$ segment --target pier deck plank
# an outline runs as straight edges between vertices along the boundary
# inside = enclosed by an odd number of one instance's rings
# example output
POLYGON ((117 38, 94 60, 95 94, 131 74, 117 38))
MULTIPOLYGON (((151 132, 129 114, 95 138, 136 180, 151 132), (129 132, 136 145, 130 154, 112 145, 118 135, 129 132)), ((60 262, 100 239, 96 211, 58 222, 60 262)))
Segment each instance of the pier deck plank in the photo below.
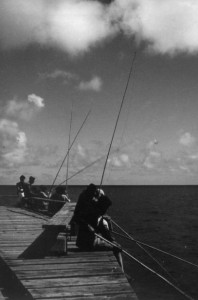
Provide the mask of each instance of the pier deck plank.
POLYGON ((42 300, 47 299, 51 300, 76 299, 94 299, 98 300, 103 299, 119 300, 132 299, 137 300, 137 297, 118 264, 112 252, 108 251, 96 252, 79 252, 75 245, 75 236, 68 243, 68 251, 67 255, 61 256, 52 255, 39 258, 23 258, 22 253, 26 251, 38 237, 43 234, 44 230, 58 226, 59 230, 65 227, 65 222, 63 217, 67 216, 65 221, 69 222, 75 205, 73 204, 65 205, 63 210, 52 220, 45 216, 40 216, 35 213, 26 211, 19 208, 12 208, 0 207, 0 255, 5 265, 9 269, 10 275, 16 281, 20 283, 20 288, 24 290, 25 299, 35 299, 42 300))

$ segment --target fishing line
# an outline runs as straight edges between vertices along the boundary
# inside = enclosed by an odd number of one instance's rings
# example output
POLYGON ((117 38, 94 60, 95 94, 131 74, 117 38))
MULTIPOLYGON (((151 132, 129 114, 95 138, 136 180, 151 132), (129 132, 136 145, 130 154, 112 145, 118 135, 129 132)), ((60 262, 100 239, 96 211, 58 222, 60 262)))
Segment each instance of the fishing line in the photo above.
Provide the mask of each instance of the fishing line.
MULTIPOLYGON (((187 294, 182 290, 167 279, 163 276, 158 273, 154 270, 143 263, 135 257, 129 253, 124 249, 121 249, 122 253, 123 253, 130 258, 134 260, 138 263, 143 266, 143 267, 151 272, 156 275, 167 283, 171 286, 188 299, 191 300, 196 300, 187 294)), ((95 233, 93 228, 88 224, 90 229, 92 230, 97 237, 103 240, 114 247, 119 248, 117 245, 113 243, 96 233, 95 233)))
POLYGON ((61 164, 53 182, 50 188, 49 194, 50 192, 51 194, 52 187, 53 187, 55 182, 62 167, 67 157, 68 153, 72 147, 75 141, 84 125, 87 119, 91 112, 91 109, 90 109, 87 114, 83 122, 76 135, 67 152, 61 164))
MULTIPOLYGON (((129 239, 130 240, 131 240, 137 244, 139 248, 140 247, 153 261, 155 261, 158 265, 172 280, 179 285, 179 283, 168 271, 154 256, 139 243, 132 238, 134 237, 132 237, 125 231, 119 226, 119 229, 123 231, 127 236, 129 239)), ((119 225, 112 220, 112 224, 113 223, 117 226, 119 225)), ((115 233, 116 235, 116 232, 115 233)))
POLYGON ((153 246, 152 246, 148 244, 135 239, 132 237, 125 236, 117 232, 113 231, 112 231, 114 234, 119 235, 119 236, 129 240, 133 242, 141 244, 150 248, 157 251, 172 257, 193 266, 197 268, 198 268, 198 265, 184 259, 170 253, 153 246))
POLYGON ((139 241, 135 241, 135 239, 130 235, 122 228, 118 225, 115 221, 111 220, 113 224, 115 224, 120 230, 124 232, 131 241, 133 241, 143 250, 158 264, 170 277, 172 279, 179 285, 181 284, 174 278, 173 278, 171 274, 169 274, 169 272, 155 259, 149 252, 147 253, 147 250, 143 247, 140 245, 142 244, 137 242, 139 241))
POLYGON ((154 270, 146 265, 136 258, 129 253, 125 250, 123 248, 122 252, 130 258, 134 260, 143 266, 143 267, 151 272, 156 275, 167 283, 175 289, 184 296, 188 299, 192 300, 196 300, 187 294, 182 290, 178 287, 176 286, 171 282, 163 276, 158 273, 154 270))
POLYGON ((71 133, 71 129, 73 114, 73 101, 72 103, 71 111, 70 122, 69 132, 68 143, 68 152, 67 163, 66 178, 66 192, 68 192, 68 183, 69 167, 69 157, 70 151, 69 146, 70 148, 71 133))
POLYGON ((152 254, 143 247, 142 248, 141 243, 139 246, 139 243, 137 241, 133 240, 130 239, 130 238, 120 234, 114 231, 111 232, 113 233, 124 238, 128 238, 127 239, 132 241, 136 243, 151 259, 156 262, 157 265, 172 279, 175 283, 179 285, 179 283, 166 269, 152 254))
POLYGON ((104 166, 102 175, 100 184, 100 188, 102 186, 105 170, 107 165, 108 159, 110 152, 113 141, 117 127, 121 112, 122 108, 124 103, 125 97, 129 83, 133 68, 136 56, 136 52, 134 52, 134 55, 132 61, 131 66, 128 77, 126 85, 123 96, 120 107, 116 121, 116 122, 113 133, 110 144, 106 158, 106 160, 104 166))

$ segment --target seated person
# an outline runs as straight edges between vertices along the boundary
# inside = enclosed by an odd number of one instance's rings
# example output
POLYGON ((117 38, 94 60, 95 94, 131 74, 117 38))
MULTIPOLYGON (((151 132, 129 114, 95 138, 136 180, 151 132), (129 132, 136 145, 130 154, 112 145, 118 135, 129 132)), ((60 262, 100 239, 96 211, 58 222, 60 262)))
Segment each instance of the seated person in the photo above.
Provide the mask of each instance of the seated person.
POLYGON ((26 183, 25 182, 25 176, 23 175, 20 176, 20 181, 16 184, 17 194, 19 198, 20 204, 20 205, 24 205, 25 200, 24 197, 25 199, 24 187, 26 183))
POLYGON ((35 179, 32 175, 31 177, 30 175, 28 183, 25 183, 24 188, 24 192, 26 200, 26 204, 30 207, 32 208, 35 204, 35 201, 31 198, 35 197, 39 197, 38 196, 37 192, 36 194, 33 188, 33 185, 35 181, 35 179))
POLYGON ((89 202, 93 200, 94 197, 94 200, 96 195, 97 189, 97 188, 94 184, 90 184, 86 189, 82 191, 78 199, 74 212, 73 216, 70 222, 72 224, 77 218, 77 220, 81 218, 81 213, 82 215, 83 210, 89 203, 89 202))
MULTIPOLYGON (((42 184, 39 188, 37 197, 38 196, 40 198, 47 199, 49 198, 48 194, 47 187, 43 185, 42 184)), ((48 202, 46 201, 40 201, 39 199, 38 204, 39 208, 44 209, 48 209, 48 202)))
POLYGON ((39 188, 38 196, 42 198, 49 198, 48 194, 47 187, 43 185, 40 185, 39 188))
POLYGON ((53 201, 49 202, 49 206, 48 208, 49 212, 53 215, 61 209, 66 202, 70 202, 70 200, 67 195, 65 191, 65 187, 63 186, 57 186, 51 196, 50 199, 55 201, 53 201))
POLYGON ((84 202, 84 206, 77 210, 77 215, 74 211, 74 216, 72 219, 79 225, 77 237, 76 244, 81 250, 91 251, 97 250, 109 250, 113 251, 122 269, 123 269, 123 266, 121 254, 121 246, 115 243, 110 231, 111 228, 110 219, 104 216, 106 212, 112 203, 110 199, 106 195, 101 195, 97 202, 93 198, 86 202, 84 202), (102 238, 102 237, 111 242, 109 243, 102 238))
POLYGON ((35 179, 32 175, 31 177, 30 175, 28 183, 25 183, 24 187, 25 197, 29 198, 37 195, 34 191, 33 187, 34 181, 35 183, 35 179))

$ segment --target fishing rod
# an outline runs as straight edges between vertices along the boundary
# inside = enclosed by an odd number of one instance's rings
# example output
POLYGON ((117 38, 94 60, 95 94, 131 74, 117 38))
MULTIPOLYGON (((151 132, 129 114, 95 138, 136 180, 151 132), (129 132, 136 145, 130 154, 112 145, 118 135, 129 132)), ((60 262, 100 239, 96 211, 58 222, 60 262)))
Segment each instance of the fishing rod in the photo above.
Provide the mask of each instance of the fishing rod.
POLYGON ((100 184, 100 188, 102 186, 104 175, 106 168, 108 160, 108 159, 112 145, 115 134, 117 127, 121 112, 124 102, 125 98, 129 83, 133 68, 136 56, 136 52, 134 52, 134 54, 131 66, 128 77, 126 85, 123 96, 120 107, 116 121, 115 127, 114 128, 113 133, 110 144, 106 158, 106 160, 104 166, 102 175, 100 184))
MULTIPOLYGON (((127 236, 121 235, 126 238, 127 238, 132 241, 136 243, 136 245, 137 245, 148 255, 155 261, 166 274, 168 274, 168 275, 177 285, 181 285, 180 284, 166 269, 158 260, 153 257, 150 252, 145 249, 142 245, 142 244, 146 245, 145 244, 140 242, 136 240, 121 227, 115 222, 116 221, 111 220, 113 224, 114 224, 127 236)), ((191 263, 190 264, 195 266, 196 268, 197 266, 191 263)), ((154 248, 149 246, 151 245, 147 245, 148 247, 152 248, 154 248)), ((115 234, 117 234, 116 231, 115 234)), ((119 234, 118 234, 118 235, 122 236, 119 234)), ((181 258, 180 260, 182 260, 181 258)))
POLYGON ((130 235, 123 229, 114 221, 112 219, 112 223, 116 225, 121 231, 123 231, 128 238, 136 243, 136 245, 144 251, 152 260, 156 262, 161 269, 172 279, 175 283, 179 285, 179 283, 168 271, 152 254, 141 245, 143 244, 134 241, 133 237, 130 235))
MULTIPOLYGON (((89 168, 93 165, 97 163, 102 160, 102 159, 106 157, 106 155, 104 155, 100 157, 86 166, 75 173, 69 177, 68 176, 68 181, 85 170, 89 168)), ((116 149, 110 154, 112 154, 119 151, 121 148, 121 147, 116 149)), ((57 185, 59 186, 66 182, 66 180, 63 181, 57 185)))
POLYGON ((36 197, 32 197, 33 200, 39 200, 44 202, 48 202, 63 203, 67 203, 63 200, 58 200, 47 198, 36 197))
POLYGON ((198 265, 184 259, 170 253, 153 246, 152 246, 148 244, 135 239, 132 237, 130 237, 126 236, 114 231, 111 231, 115 234, 126 239, 136 243, 141 244, 150 248, 157 251, 172 257, 193 266, 197 268, 198 268, 198 265))
POLYGON ((55 182, 62 167, 68 155, 68 153, 72 147, 75 141, 84 125, 87 119, 91 112, 91 109, 90 109, 87 114, 83 122, 76 135, 73 141, 69 147, 69 149, 68 149, 66 154, 57 173, 53 182, 50 188, 49 194, 50 192, 51 194, 52 187, 53 187, 55 182))
POLYGON ((182 290, 178 287, 163 276, 151 268, 147 266, 147 265, 143 263, 138 259, 132 255, 127 251, 125 249, 121 249, 119 246, 112 242, 108 240, 102 236, 96 233, 95 232, 94 228, 90 225, 88 224, 89 229, 94 233, 94 235, 101 239, 110 245, 117 248, 118 250, 119 248, 121 252, 141 265, 146 269, 148 270, 160 278, 171 286, 181 294, 187 298, 187 299, 192 300, 196 300, 187 294, 182 290))
POLYGON ((115 222, 112 219, 112 223, 116 225, 120 230, 124 232, 126 236, 120 234, 114 231, 111 231, 114 233, 124 238, 128 238, 127 239, 132 241, 136 243, 136 245, 142 249, 153 261, 155 261, 156 264, 171 278, 175 283, 179 285, 179 283, 168 271, 152 254, 142 246, 142 243, 140 243, 134 239, 133 238, 132 236, 131 236, 115 222))
POLYGON ((69 151, 71 136, 71 129, 73 114, 73 101, 72 104, 71 111, 70 124, 69 131, 68 146, 68 152, 67 163, 66 178, 66 192, 68 192, 68 183, 69 167, 69 159, 70 149, 69 151))
MULTIPOLYGON (((105 155, 103 155, 97 159, 86 166, 75 173, 69 177, 68 176, 68 181, 85 170, 100 161, 107 156, 105 155)), ((111 153, 112 154, 116 152, 119 152, 120 150, 121 149, 129 144, 130 143, 127 143, 125 144, 121 147, 119 147, 113 150, 111 153)), ((61 184, 65 183, 65 180, 63 181, 56 186, 58 186, 63 185, 61 184)))

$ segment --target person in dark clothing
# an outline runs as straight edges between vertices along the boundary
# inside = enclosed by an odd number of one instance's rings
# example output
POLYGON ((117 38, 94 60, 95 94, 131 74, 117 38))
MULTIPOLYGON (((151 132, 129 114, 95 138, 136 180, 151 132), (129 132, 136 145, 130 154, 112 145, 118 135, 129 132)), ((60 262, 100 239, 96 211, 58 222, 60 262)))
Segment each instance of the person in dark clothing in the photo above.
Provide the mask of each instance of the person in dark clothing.
POLYGON ((25 197, 29 198, 35 196, 36 196, 36 195, 32 187, 33 183, 34 185, 35 180, 36 179, 32 176, 29 177, 29 182, 25 184, 24 188, 25 196, 25 197))
POLYGON ((26 183, 25 182, 25 176, 23 175, 20 176, 20 181, 16 184, 17 194, 19 198, 20 204, 20 205, 24 205, 24 197, 25 199, 24 187, 26 183))
POLYGON ((83 190, 78 199, 74 212, 73 216, 70 222, 70 223, 75 222, 81 219, 85 208, 88 207, 90 207, 90 204, 93 199, 95 196, 97 191, 97 187, 93 184, 91 184, 84 190, 83 190))
POLYGON ((121 252, 121 247, 116 243, 111 235, 110 230, 111 229, 110 218, 105 216, 108 209, 112 204, 111 200, 105 195, 100 195, 99 199, 95 200, 97 188, 93 186, 89 187, 87 194, 87 190, 80 195, 74 214, 72 221, 78 224, 78 232, 77 237, 76 244, 79 249, 87 251, 102 250, 112 250, 123 270, 123 266, 121 252), (102 238, 104 238, 112 243, 109 243, 102 238))
POLYGON ((31 177, 30 175, 28 183, 27 182, 24 186, 24 190, 27 207, 28 206, 32 208, 35 206, 35 202, 33 198, 33 197, 37 197, 39 195, 34 191, 33 187, 32 187, 35 181, 35 179, 32 175, 31 177))
POLYGON ((53 215, 61 209, 66 202, 70 202, 70 200, 67 195, 65 191, 65 187, 63 186, 57 186, 52 194, 50 198, 51 200, 55 200, 53 202, 49 202, 49 204, 48 211, 53 215))

